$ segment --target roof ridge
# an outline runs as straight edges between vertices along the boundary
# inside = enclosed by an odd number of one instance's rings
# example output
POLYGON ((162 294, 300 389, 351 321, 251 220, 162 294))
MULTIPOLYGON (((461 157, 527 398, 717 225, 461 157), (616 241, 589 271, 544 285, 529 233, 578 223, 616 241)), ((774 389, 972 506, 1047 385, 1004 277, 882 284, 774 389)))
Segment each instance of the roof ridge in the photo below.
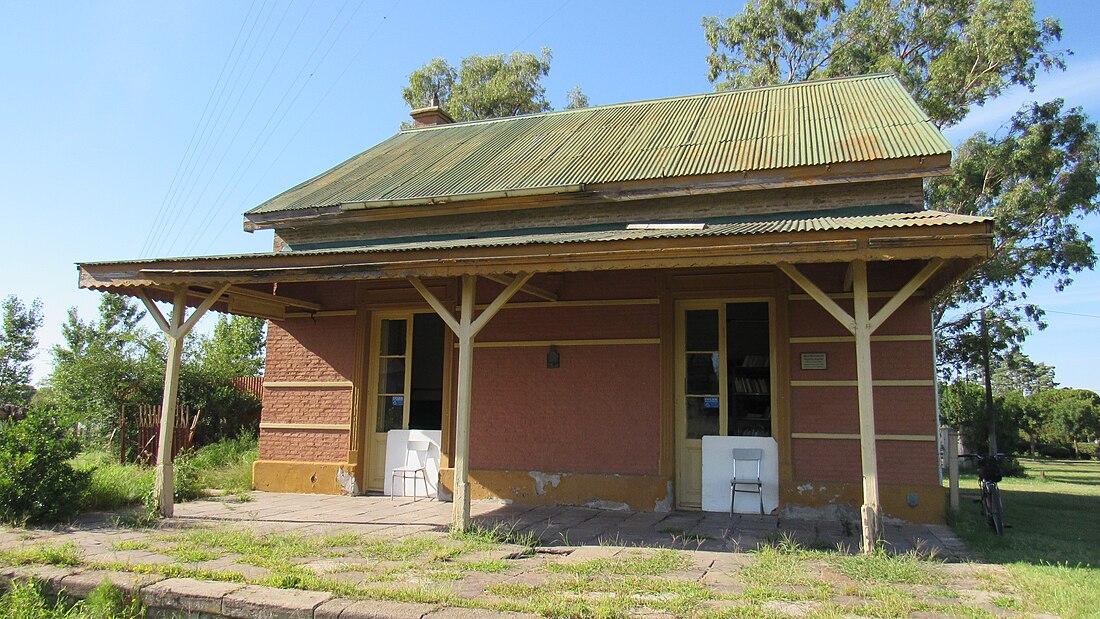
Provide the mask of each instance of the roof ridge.
POLYGON ((503 122, 526 118, 539 118, 548 116, 581 113, 597 110, 628 107, 663 102, 669 102, 681 100, 713 98, 763 90, 773 90, 814 86, 830 82, 851 81, 858 81, 889 78, 898 79, 895 74, 885 72, 847 76, 839 76, 789 83, 757 86, 714 92, 672 96, 600 105, 574 109, 555 110, 503 117, 472 120, 420 127, 402 128, 397 135, 403 134, 447 129, 459 126, 465 126, 503 122))

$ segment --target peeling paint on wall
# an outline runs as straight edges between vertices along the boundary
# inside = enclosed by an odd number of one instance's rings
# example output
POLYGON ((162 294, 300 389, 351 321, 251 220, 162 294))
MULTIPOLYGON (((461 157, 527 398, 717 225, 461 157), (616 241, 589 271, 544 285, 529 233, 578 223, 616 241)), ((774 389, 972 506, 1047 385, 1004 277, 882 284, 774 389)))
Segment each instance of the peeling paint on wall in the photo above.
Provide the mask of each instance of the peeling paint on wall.
POLYGON ((546 485, 548 484, 552 487, 556 488, 560 484, 561 476, 558 474, 549 474, 538 471, 529 471, 529 475, 535 480, 535 491, 538 496, 546 496, 546 485))
POLYGON ((357 496, 361 494, 354 475, 347 471, 342 467, 337 470, 336 477, 337 484, 338 484, 346 495, 351 496, 357 496))
POLYGON ((662 499, 655 500, 654 512, 666 513, 671 511, 674 498, 674 489, 672 481, 667 481, 667 491, 666 496, 662 499))

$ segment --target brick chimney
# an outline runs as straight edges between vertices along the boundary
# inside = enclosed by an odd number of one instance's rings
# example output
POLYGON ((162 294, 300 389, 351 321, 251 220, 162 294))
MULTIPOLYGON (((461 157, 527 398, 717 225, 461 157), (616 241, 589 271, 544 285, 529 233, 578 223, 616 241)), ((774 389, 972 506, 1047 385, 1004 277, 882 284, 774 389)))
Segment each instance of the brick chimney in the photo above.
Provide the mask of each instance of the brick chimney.
POLYGON ((439 125, 453 123, 453 118, 445 111, 441 108, 438 96, 434 96, 428 106, 410 111, 410 115, 413 120, 413 127, 415 128, 439 125))

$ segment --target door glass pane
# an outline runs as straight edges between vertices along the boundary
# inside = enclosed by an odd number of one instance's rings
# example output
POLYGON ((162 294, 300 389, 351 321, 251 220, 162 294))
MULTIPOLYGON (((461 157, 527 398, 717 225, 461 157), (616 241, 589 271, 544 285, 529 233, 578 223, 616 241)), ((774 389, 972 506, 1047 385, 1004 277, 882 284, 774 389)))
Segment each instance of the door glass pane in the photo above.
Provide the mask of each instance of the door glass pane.
POLYGON ((406 343, 406 320, 403 319, 399 320, 382 320, 380 327, 380 356, 401 356, 405 355, 406 343))
POLYGON ((719 365, 719 354, 716 352, 703 354, 696 353, 686 354, 686 366, 685 393, 700 395, 715 395, 719 393, 718 371, 719 365))
POLYGON ((686 439, 698 439, 705 435, 718 435, 720 431, 719 415, 720 411, 719 400, 718 396, 708 397, 694 397, 688 396, 686 400, 686 439))
POLYGON ((383 358, 379 360, 379 371, 378 394, 403 394, 405 383, 405 358, 383 358))
POLYGON ((719 347, 718 340, 718 310, 687 310, 685 314, 685 351, 718 351, 719 347))
POLYGON ((379 396, 377 422, 376 432, 387 432, 392 429, 401 429, 403 426, 404 395, 379 396))

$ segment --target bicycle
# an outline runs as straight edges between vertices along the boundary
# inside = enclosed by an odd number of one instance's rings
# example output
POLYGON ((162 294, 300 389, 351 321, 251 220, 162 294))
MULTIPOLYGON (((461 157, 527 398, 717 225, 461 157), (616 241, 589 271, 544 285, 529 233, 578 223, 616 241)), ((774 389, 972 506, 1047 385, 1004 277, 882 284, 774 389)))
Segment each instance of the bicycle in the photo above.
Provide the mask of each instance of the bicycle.
POLYGON ((967 454, 960 457, 976 459, 981 494, 980 503, 982 507, 982 512, 992 530, 998 535, 1004 535, 1003 506, 998 484, 1004 477, 998 460, 1005 454, 989 455, 985 456, 977 454, 967 454))

